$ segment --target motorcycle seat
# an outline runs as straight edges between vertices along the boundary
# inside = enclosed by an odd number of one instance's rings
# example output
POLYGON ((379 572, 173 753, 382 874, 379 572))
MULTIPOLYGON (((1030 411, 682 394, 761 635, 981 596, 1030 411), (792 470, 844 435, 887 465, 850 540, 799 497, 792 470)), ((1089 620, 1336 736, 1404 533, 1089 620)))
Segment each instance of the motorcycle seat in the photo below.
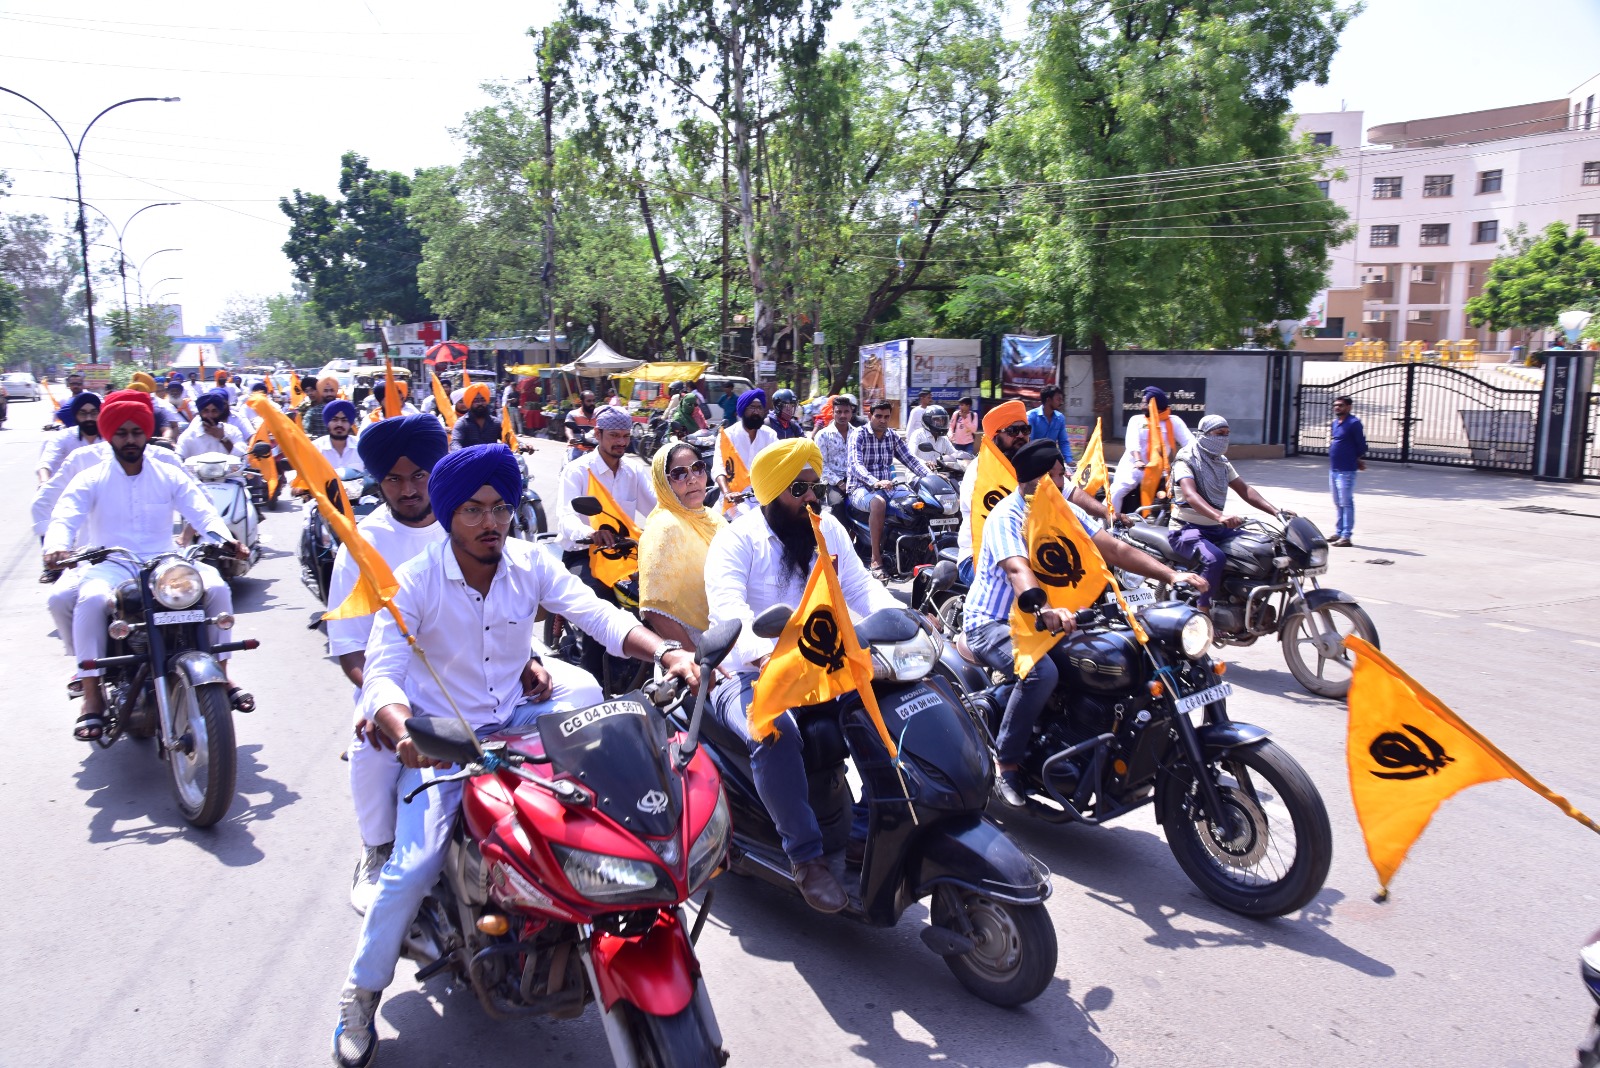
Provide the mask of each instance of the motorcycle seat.
POLYGON ((1173 544, 1172 536, 1175 532, 1170 528, 1144 523, 1137 523, 1126 530, 1129 539, 1152 550, 1165 559, 1185 564, 1195 564, 1199 561, 1191 554, 1182 552, 1173 544))
POLYGON ((983 667, 968 643, 964 632, 957 636, 954 647, 964 660, 976 666, 983 667))
POLYGON ((954 564, 959 564, 959 552, 957 548, 953 546, 941 547, 938 552, 938 559, 941 561, 947 561, 954 564))

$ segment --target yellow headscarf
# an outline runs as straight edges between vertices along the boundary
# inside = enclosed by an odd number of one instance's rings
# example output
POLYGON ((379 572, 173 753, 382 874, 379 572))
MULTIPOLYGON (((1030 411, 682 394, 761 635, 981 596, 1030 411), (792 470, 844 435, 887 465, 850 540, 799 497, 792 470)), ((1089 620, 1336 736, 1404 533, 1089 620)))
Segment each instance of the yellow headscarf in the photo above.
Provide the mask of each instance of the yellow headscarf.
POLYGON ((751 486, 758 501, 764 506, 775 500, 806 466, 810 464, 820 477, 824 464, 820 449, 812 439, 803 437, 784 440, 768 446, 759 453, 750 469, 751 486))
POLYGON ((713 537, 724 525, 714 510, 708 508, 690 509, 679 501, 666 475, 668 456, 683 443, 669 443, 657 451, 652 462, 652 480, 658 506, 648 516, 639 541, 640 608, 663 614, 700 633, 709 626, 709 612, 704 577, 707 550, 713 537))

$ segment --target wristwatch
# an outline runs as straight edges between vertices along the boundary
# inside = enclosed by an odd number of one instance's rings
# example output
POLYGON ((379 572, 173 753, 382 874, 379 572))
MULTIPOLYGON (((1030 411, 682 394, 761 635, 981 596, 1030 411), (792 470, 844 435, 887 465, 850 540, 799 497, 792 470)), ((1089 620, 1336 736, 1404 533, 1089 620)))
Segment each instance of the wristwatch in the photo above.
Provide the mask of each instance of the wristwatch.
POLYGON ((654 662, 657 668, 663 668, 663 658, 669 652, 683 649, 682 643, 677 641, 668 639, 663 641, 653 655, 654 662))

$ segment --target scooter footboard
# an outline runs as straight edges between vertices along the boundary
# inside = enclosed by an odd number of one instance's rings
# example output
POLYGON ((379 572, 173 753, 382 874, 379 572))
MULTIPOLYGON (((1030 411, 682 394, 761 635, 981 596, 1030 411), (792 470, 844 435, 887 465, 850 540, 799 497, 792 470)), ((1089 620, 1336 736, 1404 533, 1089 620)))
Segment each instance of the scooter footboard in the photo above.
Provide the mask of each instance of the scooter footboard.
POLYGON ((1043 903, 1051 894, 1050 872, 1044 864, 1021 849, 1007 834, 987 819, 974 814, 969 821, 944 825, 920 839, 915 854, 906 859, 905 882, 915 900, 928 895, 940 884, 952 885, 978 892, 1002 902, 1021 905, 1043 903))
POLYGON ((674 914, 662 911, 653 926, 641 936, 623 937, 596 930, 592 942, 592 960, 598 987, 597 996, 606 1010, 611 1010, 618 1001, 624 1001, 651 1015, 670 1016, 682 1011, 694 997, 700 969, 685 931, 674 914))

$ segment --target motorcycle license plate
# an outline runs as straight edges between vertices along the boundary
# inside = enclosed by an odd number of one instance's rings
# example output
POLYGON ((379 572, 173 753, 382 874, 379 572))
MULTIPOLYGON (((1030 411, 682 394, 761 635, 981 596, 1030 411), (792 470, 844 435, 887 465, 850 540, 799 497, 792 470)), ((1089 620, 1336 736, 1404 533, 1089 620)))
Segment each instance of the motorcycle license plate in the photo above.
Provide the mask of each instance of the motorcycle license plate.
POLYGON ((203 609, 188 609, 190 610, 157 612, 153 613, 153 623, 158 626, 174 624, 197 623, 203 622, 206 617, 203 609))
POLYGON ((1203 708, 1211 703, 1227 698, 1233 693, 1231 684, 1225 682, 1190 695, 1181 697, 1177 700, 1177 708, 1180 713, 1187 713, 1203 708))
POLYGON ((930 528, 937 529, 946 529, 959 526, 960 520, 956 518, 950 518, 948 519, 936 519, 929 522, 930 528))
POLYGON ((1328 570, 1328 566, 1324 566, 1305 569, 1302 574, 1306 576, 1314 576, 1326 574, 1328 570))
POLYGON ((1156 599, 1154 590, 1147 586, 1142 586, 1131 589, 1125 589, 1121 591, 1122 597, 1129 607, 1134 608, 1155 604, 1156 599))

